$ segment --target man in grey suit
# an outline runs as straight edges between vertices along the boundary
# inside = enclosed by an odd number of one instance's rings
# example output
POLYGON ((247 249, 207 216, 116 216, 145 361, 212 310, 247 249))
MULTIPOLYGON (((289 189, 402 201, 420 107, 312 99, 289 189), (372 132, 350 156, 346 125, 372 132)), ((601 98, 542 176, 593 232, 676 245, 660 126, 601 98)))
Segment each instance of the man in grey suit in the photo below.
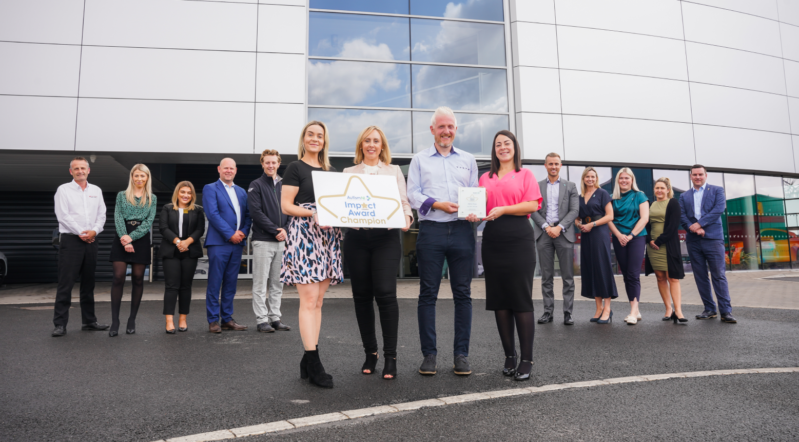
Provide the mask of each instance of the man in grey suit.
POLYGON ((560 264, 563 286, 563 300, 564 324, 573 325, 572 313, 574 294, 573 244, 576 238, 574 222, 579 212, 579 194, 575 184, 559 177, 562 165, 560 157, 557 153, 549 153, 544 160, 548 174, 547 178, 538 182, 544 199, 539 211, 532 213, 533 224, 542 276, 542 290, 545 312, 538 320, 539 324, 553 322, 554 298, 553 282, 554 274, 554 259, 556 253, 560 264))

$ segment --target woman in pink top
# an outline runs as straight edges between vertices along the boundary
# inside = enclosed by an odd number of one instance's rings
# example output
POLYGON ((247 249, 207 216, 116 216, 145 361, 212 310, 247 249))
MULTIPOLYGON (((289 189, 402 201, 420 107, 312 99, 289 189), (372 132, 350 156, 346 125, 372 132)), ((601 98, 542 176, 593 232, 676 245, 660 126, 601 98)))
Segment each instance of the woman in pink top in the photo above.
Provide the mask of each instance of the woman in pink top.
MULTIPOLYGON (((375 329, 374 302, 378 306, 383 342, 383 351, 385 360, 382 378, 388 380, 395 379, 397 375, 396 362, 399 313, 396 295, 397 287, 397 276, 402 251, 399 231, 382 228, 352 228, 347 231, 343 246, 343 255, 349 270, 356 316, 366 356, 361 372, 365 375, 375 374, 378 357, 378 345, 375 329)), ((382 130, 376 126, 370 126, 362 131, 357 140, 354 162, 355 166, 344 169, 343 173, 396 176, 406 226, 402 230, 406 232, 414 220, 407 196, 405 178, 399 166, 392 165, 389 144, 382 130)))
POLYGON ((536 261, 534 233, 529 218, 530 214, 538 210, 542 201, 538 184, 532 172, 521 167, 520 148, 515 136, 511 132, 502 130, 494 138, 490 171, 481 176, 479 186, 486 188, 487 198, 487 223, 483 233, 482 250, 486 289, 486 310, 494 310, 499 333, 506 356, 503 374, 514 377, 516 381, 529 380, 533 362, 534 314, 532 298, 533 278, 536 261), (514 324, 519 336, 521 359, 518 365, 514 339, 514 324))

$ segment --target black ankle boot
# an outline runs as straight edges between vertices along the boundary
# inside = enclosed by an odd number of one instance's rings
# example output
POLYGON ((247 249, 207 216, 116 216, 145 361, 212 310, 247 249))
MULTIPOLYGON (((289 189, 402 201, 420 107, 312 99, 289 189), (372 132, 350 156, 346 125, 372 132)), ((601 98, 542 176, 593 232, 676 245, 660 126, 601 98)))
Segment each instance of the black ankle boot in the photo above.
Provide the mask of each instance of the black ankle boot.
POLYGON ((308 353, 306 350, 300 362, 301 379, 307 379, 308 377, 307 362, 308 364, 308 353))
POLYGON ((368 353, 366 355, 366 359, 361 369, 362 374, 366 375, 370 375, 375 373, 378 360, 378 354, 368 353), (368 372, 365 371, 368 370, 368 372))
POLYGON ((391 380, 396 379, 397 375, 396 357, 385 357, 385 363, 384 368, 382 374, 383 379, 387 380, 391 380), (392 377, 386 377, 387 375, 392 377))
POLYGON ((320 360, 318 351, 306 351, 307 361, 306 368, 306 372, 311 383, 324 388, 333 388, 333 381, 331 376, 325 372, 320 360))

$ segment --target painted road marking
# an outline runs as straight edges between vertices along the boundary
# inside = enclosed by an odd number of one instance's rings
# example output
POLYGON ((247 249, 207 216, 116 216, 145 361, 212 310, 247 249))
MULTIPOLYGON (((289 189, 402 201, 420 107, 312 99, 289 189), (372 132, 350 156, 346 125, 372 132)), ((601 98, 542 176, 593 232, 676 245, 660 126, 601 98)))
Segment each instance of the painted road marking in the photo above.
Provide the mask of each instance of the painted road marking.
POLYGON ((645 382, 669 379, 726 375, 778 373, 799 373, 799 367, 778 367, 772 368, 732 369, 676 373, 670 373, 624 377, 560 384, 553 384, 536 387, 508 389, 444 397, 433 399, 344 411, 267 423, 234 429, 216 431, 156 441, 157 442, 202 442, 223 440, 277 432, 341 421, 404 411, 411 412, 422 408, 464 403, 514 396, 569 389, 628 383, 645 382))

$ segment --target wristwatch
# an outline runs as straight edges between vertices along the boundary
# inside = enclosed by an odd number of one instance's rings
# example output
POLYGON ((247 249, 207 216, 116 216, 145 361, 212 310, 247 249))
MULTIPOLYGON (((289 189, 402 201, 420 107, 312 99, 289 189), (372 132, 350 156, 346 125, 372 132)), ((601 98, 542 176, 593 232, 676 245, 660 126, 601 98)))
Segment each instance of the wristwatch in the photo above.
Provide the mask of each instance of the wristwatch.
POLYGON ((592 224, 592 228, 595 227, 596 227, 596 223, 595 220, 592 224))
POLYGON ((182 242, 179 238, 175 244, 176 246, 180 246, 178 245, 182 242))

